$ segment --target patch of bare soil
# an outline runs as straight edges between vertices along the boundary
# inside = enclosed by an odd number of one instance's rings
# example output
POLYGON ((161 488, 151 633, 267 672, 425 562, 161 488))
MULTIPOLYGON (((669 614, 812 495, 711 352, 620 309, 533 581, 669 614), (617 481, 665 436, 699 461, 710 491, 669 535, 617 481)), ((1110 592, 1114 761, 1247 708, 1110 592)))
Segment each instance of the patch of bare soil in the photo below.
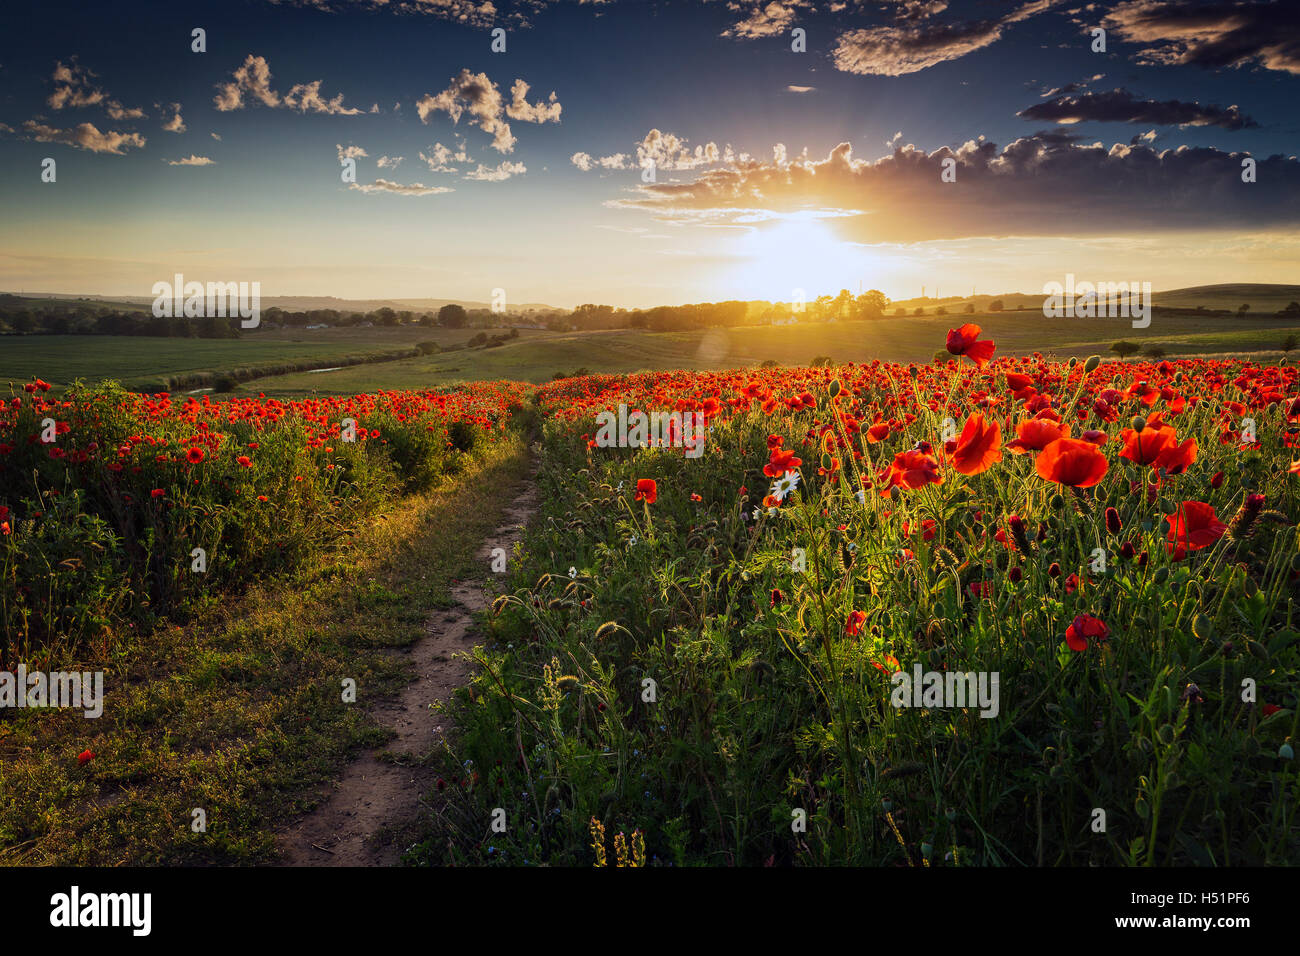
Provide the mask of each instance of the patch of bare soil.
MULTIPOLYGON (((436 774, 422 761, 441 741, 448 730, 446 717, 432 710, 431 705, 445 700, 471 676, 471 664, 463 655, 475 646, 472 615, 488 606, 493 596, 479 583, 458 582, 451 588, 455 606, 437 613, 427 622, 425 635, 408 650, 417 675, 396 700, 377 705, 372 712, 381 725, 397 734, 384 748, 365 753, 349 764, 318 806, 278 835, 282 866, 381 866, 397 864, 409 834, 414 832, 423 798, 435 784, 436 774)), ((509 554, 537 507, 537 485, 530 480, 507 510, 502 526, 482 543, 477 556, 487 563, 493 548, 504 547, 509 554)))

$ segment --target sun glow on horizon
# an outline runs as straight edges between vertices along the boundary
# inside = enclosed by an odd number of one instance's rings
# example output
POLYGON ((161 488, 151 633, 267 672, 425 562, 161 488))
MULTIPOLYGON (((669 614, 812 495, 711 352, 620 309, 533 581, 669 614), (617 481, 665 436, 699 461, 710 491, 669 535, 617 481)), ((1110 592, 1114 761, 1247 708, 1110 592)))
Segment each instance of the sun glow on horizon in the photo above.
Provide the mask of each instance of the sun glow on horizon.
POLYGON ((776 224, 755 227, 740 240, 738 254, 744 261, 729 278, 729 285, 746 290, 744 297, 784 302, 799 298, 809 302, 821 295, 836 295, 842 288, 857 293, 859 282, 864 290, 879 281, 880 263, 878 257, 861 245, 838 239, 825 223, 815 218, 783 219, 776 224))

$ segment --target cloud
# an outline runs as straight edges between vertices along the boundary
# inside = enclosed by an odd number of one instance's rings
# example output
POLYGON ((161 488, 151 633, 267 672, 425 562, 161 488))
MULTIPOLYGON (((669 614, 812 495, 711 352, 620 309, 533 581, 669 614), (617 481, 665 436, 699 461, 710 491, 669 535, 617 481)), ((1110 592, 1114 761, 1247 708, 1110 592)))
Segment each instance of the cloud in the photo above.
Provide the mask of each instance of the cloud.
POLYGON ((815 91, 816 87, 808 86, 789 85, 785 88, 790 92, 798 94, 803 94, 815 91))
MULTIPOLYGON (((472 27, 492 27, 504 21, 526 25, 527 21, 524 12, 509 9, 510 4, 492 0, 282 0, 289 4, 325 12, 353 9, 372 10, 391 13, 426 15, 472 27)), ((545 6, 546 0, 533 0, 528 6, 539 8, 545 6)), ((580 3, 602 3, 608 0, 579 0, 580 3)))
POLYGON ((215 132, 211 132, 210 135, 213 139, 217 141, 221 141, 222 139, 221 135, 215 132))
POLYGON ((1239 67, 1257 64, 1265 69, 1296 74, 1300 73, 1300 7, 1292 2, 1214 2, 1194 4, 1181 0, 1128 0, 1117 5, 1102 21, 1102 25, 1121 39, 1146 46, 1139 53, 1142 62, 1149 64, 1197 65, 1208 68, 1239 67))
POLYGON ((74 56, 71 63, 67 65, 57 60, 53 77, 55 88, 47 100, 48 105, 53 109, 57 110, 98 105, 104 102, 108 95, 94 84, 96 74, 77 63, 74 56))
POLYGON ((790 27, 798 10, 809 6, 807 0, 769 0, 769 2, 752 2, 748 4, 732 4, 733 8, 738 8, 744 12, 743 18, 722 33, 722 36, 749 39, 772 36, 786 32, 790 27))
POLYGON ((512 86, 512 101, 506 108, 506 113, 511 119, 539 124, 551 121, 559 123, 562 108, 557 99, 556 93, 552 91, 547 101, 531 105, 527 101, 526 97, 530 86, 523 79, 516 79, 512 86))
POLYGON ((419 158, 426 163, 432 172, 449 173, 458 172, 458 168, 451 163, 466 163, 471 161, 466 151, 463 143, 453 149, 440 143, 435 143, 430 156, 420 151, 419 158))
POLYGON ((351 183, 348 188, 360 191, 364 193, 385 192, 408 196, 423 196, 453 192, 453 188, 438 186, 427 186, 421 183, 399 184, 380 178, 373 183, 367 184, 351 183))
POLYGON ((508 105, 504 102, 500 89, 485 73, 474 74, 463 68, 445 90, 437 94, 427 94, 415 103, 421 122, 428 123, 433 112, 446 112, 457 125, 462 115, 468 114, 470 123, 477 126, 492 137, 492 147, 503 153, 512 152, 517 139, 512 134, 506 116, 528 122, 542 123, 559 120, 561 108, 553 92, 548 102, 529 105, 525 98, 528 88, 527 82, 517 79, 512 88, 512 102, 508 105))
POLYGON ((1091 121, 1187 126, 1216 126, 1229 130, 1238 130, 1259 125, 1251 118, 1241 113, 1236 105, 1224 108, 1177 100, 1159 101, 1138 99, 1129 91, 1119 88, 1108 92, 1088 93, 1078 96, 1064 96, 1028 107, 1016 114, 1025 119, 1067 124, 1091 121))
POLYGON ((306 84, 296 84, 284 98, 284 105, 305 114, 309 112, 330 115, 357 115, 363 112, 361 109, 344 107, 342 93, 328 100, 320 95, 321 80, 316 80, 306 84))
POLYGON ((497 182, 505 180, 515 175, 520 175, 526 172, 526 167, 521 163, 503 161, 495 167, 486 167, 479 163, 476 169, 466 174, 464 178, 468 180, 497 182))
POLYGON ((140 119, 146 115, 141 108, 125 108, 121 102, 111 97, 94 83, 98 76, 88 69, 81 66, 74 56, 67 65, 57 60, 53 75, 54 89, 47 100, 48 105, 55 110, 102 105, 110 118, 116 121, 140 119))
POLYGON ((233 82, 218 85, 218 93, 214 98, 214 105, 217 110, 224 112, 243 108, 246 95, 268 107, 278 107, 281 101, 280 96, 270 86, 270 71, 268 63, 263 57, 249 54, 242 66, 235 70, 233 82))
POLYGON ((181 104, 177 103, 172 103, 168 111, 173 113, 172 118, 163 123, 162 128, 165 131, 177 133, 181 133, 185 132, 187 128, 181 116, 181 104))
POLYGON ((970 141, 955 150, 945 147, 928 153, 907 145, 873 162, 854 158, 849 143, 839 144, 824 160, 800 159, 783 165, 750 160, 701 172, 692 183, 639 184, 630 197, 611 201, 609 205, 651 211, 665 218, 717 223, 753 221, 809 212, 840 217, 841 227, 863 241, 915 241, 992 236, 1102 235, 1184 229, 1260 228, 1300 224, 1300 162, 1280 155, 1257 159, 1258 182, 1241 182, 1243 154, 1202 147, 1156 150, 1147 145, 1082 143, 1068 133, 1048 132, 1019 138, 1002 149, 988 141, 970 141), (945 158, 955 160, 956 183, 944 183, 940 178, 945 158))
POLYGON ((576 152, 571 157, 571 163, 583 171, 589 171, 594 168, 593 160, 590 154, 583 152, 576 152))
POLYGON ((340 144, 336 144, 337 155, 340 163, 349 158, 363 158, 369 156, 364 148, 354 145, 350 145, 345 147, 340 144))
POLYGON ((23 124, 23 131, 32 139, 39 142, 61 143, 96 153, 124 155, 127 148, 143 148, 146 142, 144 137, 137 133, 125 133, 113 131, 101 131, 92 123, 82 123, 68 129, 56 128, 30 120, 23 124))
POLYGON ((385 155, 377 159, 377 167, 381 169, 396 169, 402 162, 404 158, 400 156, 392 157, 385 155))
POLYGON ((986 47, 1000 39, 1006 26, 1031 18, 1053 6, 1061 0, 1031 0, 998 18, 970 21, 937 22, 928 19, 901 22, 895 25, 870 27, 849 31, 838 37, 831 58, 838 70, 852 74, 898 76, 917 72, 986 47))
POLYGON ((167 164, 171 166, 205 166, 214 165, 215 161, 207 157, 203 157, 192 154, 189 157, 178 160, 166 160, 167 164))
POLYGON ((686 139, 671 133, 664 133, 657 129, 651 129, 636 150, 636 166, 643 169, 652 162, 657 170, 690 170, 700 166, 719 162, 722 155, 714 142, 690 148, 686 139))
POLYGON ((241 109, 248 103, 256 102, 271 108, 283 107, 303 113, 313 113, 331 115, 359 115, 363 110, 344 106, 342 93, 328 100, 320 94, 321 80, 296 84, 283 97, 271 85, 271 73, 267 59, 250 54, 239 68, 234 71, 232 82, 218 84, 213 103, 218 111, 225 112, 241 109))

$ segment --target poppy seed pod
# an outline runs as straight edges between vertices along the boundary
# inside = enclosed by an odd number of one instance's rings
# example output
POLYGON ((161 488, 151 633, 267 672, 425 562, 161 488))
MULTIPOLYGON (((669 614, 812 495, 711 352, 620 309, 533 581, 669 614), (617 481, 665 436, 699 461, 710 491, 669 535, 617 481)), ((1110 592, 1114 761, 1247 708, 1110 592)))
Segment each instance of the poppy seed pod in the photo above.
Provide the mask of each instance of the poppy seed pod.
POLYGON ((1134 431, 1140 433, 1146 428, 1147 423, 1145 418, 1141 416, 1135 416, 1131 421, 1131 426, 1134 431))
POLYGON ((1117 510, 1113 507, 1108 507, 1105 511, 1105 525, 1108 532, 1112 534, 1118 534, 1122 529, 1122 522, 1117 510))
POLYGON ((1090 373, 1099 367, 1101 360, 1100 355, 1092 355, 1085 361, 1084 368, 1085 373, 1090 373))

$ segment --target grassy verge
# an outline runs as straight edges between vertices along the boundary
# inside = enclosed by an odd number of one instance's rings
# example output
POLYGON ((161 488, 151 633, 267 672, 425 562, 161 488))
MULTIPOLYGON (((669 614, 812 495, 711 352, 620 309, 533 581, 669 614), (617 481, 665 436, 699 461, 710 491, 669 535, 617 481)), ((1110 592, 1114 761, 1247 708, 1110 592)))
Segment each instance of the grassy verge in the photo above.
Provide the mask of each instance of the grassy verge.
POLYGON ((410 497, 355 536, 348 548, 291 576, 259 584, 184 628, 170 627, 129 643, 105 668, 105 708, 101 718, 87 721, 79 711, 21 710, 0 725, 0 864, 77 865, 259 863, 275 856, 274 828, 306 808, 302 794, 333 775, 356 749, 381 743, 384 737, 364 706, 394 692, 406 681, 407 664, 387 651, 416 641, 430 612, 450 605, 450 581, 483 572, 473 561, 479 541, 496 526, 515 485, 530 468, 526 443, 519 437, 498 445, 431 494, 410 497), (341 680, 356 680, 358 704, 342 704, 341 680), (193 832, 194 809, 206 813, 206 832, 193 832), (82 766, 77 755, 87 749, 97 756, 82 766))

